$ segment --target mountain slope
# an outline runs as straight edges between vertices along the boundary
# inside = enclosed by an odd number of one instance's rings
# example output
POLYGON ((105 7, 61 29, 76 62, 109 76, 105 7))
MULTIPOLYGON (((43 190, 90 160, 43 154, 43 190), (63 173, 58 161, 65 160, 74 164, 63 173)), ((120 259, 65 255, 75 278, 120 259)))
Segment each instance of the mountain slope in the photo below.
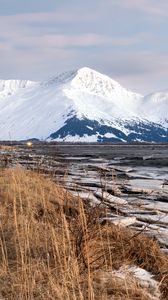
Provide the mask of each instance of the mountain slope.
POLYGON ((151 121, 160 123, 161 124, 168 128, 168 91, 162 91, 164 92, 159 92, 151 94, 145 97, 144 97, 143 101, 142 112, 141 110, 143 116, 147 118, 151 121))
POLYGON ((19 80, 0 81, 0 140, 19 140, 33 138, 64 141, 85 141, 94 142, 99 141, 124 142, 137 141, 164 142, 168 142, 168 123, 166 120, 166 109, 168 106, 168 94, 151 95, 146 97, 132 92, 124 88, 117 82, 106 76, 88 68, 83 68, 76 71, 63 73, 44 82, 19 81, 19 80), (155 101, 156 97, 159 101, 155 101))

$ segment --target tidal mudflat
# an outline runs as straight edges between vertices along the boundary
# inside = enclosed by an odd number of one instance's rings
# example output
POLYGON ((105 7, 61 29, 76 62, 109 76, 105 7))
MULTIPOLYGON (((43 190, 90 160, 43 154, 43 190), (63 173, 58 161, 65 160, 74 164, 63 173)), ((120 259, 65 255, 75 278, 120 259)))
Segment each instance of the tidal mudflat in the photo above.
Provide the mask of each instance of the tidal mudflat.
POLYGON ((23 144, 10 149, 0 149, 0 155, 1 165, 13 166, 20 165, 25 168, 39 171, 48 176, 52 176, 54 180, 62 184, 75 195, 82 197, 85 201, 89 201, 91 205, 99 205, 108 207, 109 214, 102 217, 101 222, 110 222, 124 226, 128 226, 138 232, 144 232, 158 240, 164 252, 168 252, 168 145, 83 145, 69 145, 59 144, 55 145, 47 144, 38 144, 30 148, 26 148, 23 144))

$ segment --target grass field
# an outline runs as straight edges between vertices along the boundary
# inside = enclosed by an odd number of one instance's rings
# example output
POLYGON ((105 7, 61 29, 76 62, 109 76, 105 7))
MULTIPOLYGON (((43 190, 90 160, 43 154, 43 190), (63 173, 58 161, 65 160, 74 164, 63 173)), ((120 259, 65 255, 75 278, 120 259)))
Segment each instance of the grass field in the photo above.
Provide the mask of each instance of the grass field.
POLYGON ((74 197, 62 187, 56 184, 52 180, 36 173, 19 169, 0 170, 0 299, 17 300, 47 299, 56 300, 72 299, 81 300, 106 300, 110 299, 119 300, 140 300, 159 299, 149 287, 142 287, 139 282, 125 272, 125 276, 118 276, 116 271, 131 265, 140 267, 152 273, 157 280, 162 299, 168 299, 168 257, 161 251, 157 242, 147 237, 142 233, 138 234, 128 229, 107 223, 100 223, 100 218, 106 214, 106 209, 99 206, 93 207, 83 201, 78 197, 74 197))

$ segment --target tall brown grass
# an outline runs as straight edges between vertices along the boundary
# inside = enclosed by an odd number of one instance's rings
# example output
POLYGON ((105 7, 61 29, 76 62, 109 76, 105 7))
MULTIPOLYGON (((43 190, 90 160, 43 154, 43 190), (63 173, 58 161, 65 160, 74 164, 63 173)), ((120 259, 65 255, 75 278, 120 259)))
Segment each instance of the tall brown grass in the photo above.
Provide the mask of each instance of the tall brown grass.
POLYGON ((0 176, 0 299, 17 300, 47 299, 72 300, 106 300, 110 299, 119 300, 139 299, 148 300, 149 296, 146 290, 142 289, 137 282, 126 278, 118 279, 112 272, 124 265, 137 265, 155 274, 160 282, 160 289, 162 293, 162 299, 168 299, 168 278, 167 274, 168 266, 168 259, 161 251, 159 245, 154 241, 141 234, 137 236, 134 232, 108 223, 101 225, 99 219, 106 211, 99 208, 93 208, 79 198, 74 197, 63 188, 41 175, 19 169, 1 171, 0 176))

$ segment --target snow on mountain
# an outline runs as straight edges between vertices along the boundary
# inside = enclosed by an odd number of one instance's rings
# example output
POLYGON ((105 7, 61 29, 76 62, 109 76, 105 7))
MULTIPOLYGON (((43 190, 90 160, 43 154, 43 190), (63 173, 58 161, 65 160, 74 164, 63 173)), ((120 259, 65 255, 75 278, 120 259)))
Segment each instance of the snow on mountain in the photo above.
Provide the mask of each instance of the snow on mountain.
POLYGON ((137 114, 136 111, 138 102, 142 97, 141 95, 133 93, 127 90, 120 86, 117 82, 106 76, 88 68, 83 68, 78 70, 76 74, 66 87, 64 88, 64 92, 66 96, 74 102, 79 117, 81 114, 90 119, 96 120, 101 119, 110 121, 112 118, 119 118, 117 117, 127 118, 131 117, 137 114))
POLYGON ((26 80, 0 80, 0 99, 4 97, 10 96, 11 95, 18 91, 20 89, 21 89, 25 88, 34 84, 34 82, 26 80))
POLYGON ((41 82, 36 82, 21 80, 0 80, 0 140, 19 140, 33 138, 63 141, 109 141, 113 142, 147 141, 153 142, 164 141, 168 141, 168 126, 166 110, 168 106, 168 93, 161 93, 150 95, 146 97, 128 90, 124 88, 118 83, 107 76, 97 72, 88 68, 83 68, 76 71, 66 72, 51 78, 47 81, 41 82))
POLYGON ((144 117, 148 118, 148 120, 159 123, 163 125, 168 128, 168 91, 164 91, 162 92, 157 92, 144 97, 143 102, 142 108, 141 112, 144 117))

